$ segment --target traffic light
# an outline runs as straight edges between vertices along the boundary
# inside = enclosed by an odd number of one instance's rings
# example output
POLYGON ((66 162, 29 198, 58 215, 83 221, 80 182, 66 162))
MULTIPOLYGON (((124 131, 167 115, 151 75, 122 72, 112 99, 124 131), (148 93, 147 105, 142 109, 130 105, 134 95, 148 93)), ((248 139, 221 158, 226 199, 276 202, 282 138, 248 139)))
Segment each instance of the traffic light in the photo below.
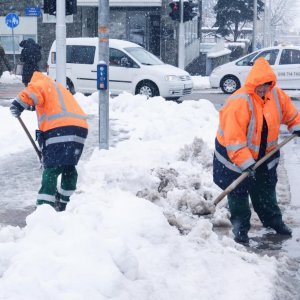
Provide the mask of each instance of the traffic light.
POLYGON ((56 0, 44 0, 44 8, 43 6, 44 12, 45 14, 54 15, 56 15, 56 0))
MULTIPOLYGON (((52 15, 56 15, 56 0, 44 0, 44 13, 47 14, 52 15)), ((77 12, 77 0, 65 0, 66 2, 66 6, 65 4, 66 10, 66 15, 70 15, 78 13, 77 12)))
POLYGON ((169 7, 171 8, 171 13, 170 11, 169 15, 172 19, 174 21, 179 21, 180 23, 180 2, 178 1, 174 2, 169 3, 169 7))
POLYGON ((198 3, 195 3, 195 1, 189 0, 190 1, 186 1, 182 4, 184 4, 183 21, 184 22, 190 21, 191 20, 195 17, 198 16, 198 3))
POLYGON ((77 0, 66 0, 66 15, 72 15, 77 13, 77 0))

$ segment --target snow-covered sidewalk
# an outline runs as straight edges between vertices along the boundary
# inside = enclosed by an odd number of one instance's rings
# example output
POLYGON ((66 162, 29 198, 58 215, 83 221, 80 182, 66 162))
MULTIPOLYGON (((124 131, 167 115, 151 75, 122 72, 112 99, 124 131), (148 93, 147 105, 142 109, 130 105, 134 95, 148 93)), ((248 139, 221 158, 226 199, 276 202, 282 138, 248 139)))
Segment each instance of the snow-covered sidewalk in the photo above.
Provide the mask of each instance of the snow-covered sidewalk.
MULTIPOLYGON (((83 159, 79 165, 79 190, 65 212, 57 213, 49 206, 41 206, 27 218, 25 228, 6 226, 0 228, 0 300, 79 299, 158 300, 239 299, 271 300, 277 275, 277 262, 275 258, 262 257, 246 252, 244 248, 233 241, 231 236, 224 236, 220 241, 212 229, 212 223, 207 219, 191 218, 192 214, 209 208, 208 202, 221 192, 212 184, 212 155, 214 138, 218 120, 218 113, 209 101, 186 101, 179 105, 158 97, 147 101, 145 97, 125 94, 110 100, 110 117, 113 121, 115 130, 122 133, 124 140, 118 143, 108 151, 96 148, 88 160, 83 159)), ((0 118, 5 126, 0 132, 1 161, 23 151, 33 151, 17 121, 11 117, 8 108, 0 107, 0 118)), ((98 112, 97 94, 87 97, 77 93, 76 98, 89 114, 94 115, 98 112)), ((35 113, 25 112, 22 116, 32 133, 36 125, 35 113)), ((19 203, 25 206, 34 203, 34 199, 24 197, 22 190, 14 190, 19 196, 19 203)), ((222 208, 217 210, 214 222, 227 222, 222 208)), ((22 170, 32 177, 32 170, 22 170)), ((10 200, 1 198, 2 203, 10 200)))

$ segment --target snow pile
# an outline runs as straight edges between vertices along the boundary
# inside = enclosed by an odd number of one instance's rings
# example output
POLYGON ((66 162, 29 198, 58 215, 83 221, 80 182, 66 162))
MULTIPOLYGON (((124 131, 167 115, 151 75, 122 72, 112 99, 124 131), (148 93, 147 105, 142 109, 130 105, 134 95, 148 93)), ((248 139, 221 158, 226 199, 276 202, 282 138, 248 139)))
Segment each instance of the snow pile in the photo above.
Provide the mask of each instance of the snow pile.
MULTIPOLYGON (((22 300, 55 299, 89 299, 148 300, 248 299, 272 299, 273 283, 276 278, 276 258, 262 257, 248 253, 230 238, 225 236, 220 240, 212 230, 212 222, 197 215, 211 211, 210 202, 220 192, 212 183, 211 167, 214 139, 218 121, 218 115, 210 101, 186 101, 182 104, 166 101, 159 97, 148 100, 144 97, 124 94, 110 100, 110 116, 119 142, 108 151, 95 149, 88 160, 80 162, 78 193, 74 195, 65 212, 57 213, 47 205, 41 206, 26 219, 27 226, 22 229, 15 227, 0 228, 0 299, 22 300)), ((77 94, 77 99, 89 114, 97 114, 97 93, 89 97, 77 94)), ((26 139, 14 121, 7 143, 26 139)), ((11 118, 7 107, 5 120, 11 118)), ((217 218, 223 219, 222 214, 217 212, 217 218)))
POLYGON ((7 71, 5 71, 0 78, 0 83, 11 84, 18 83, 22 83, 22 76, 13 74, 9 74, 11 73, 7 71))

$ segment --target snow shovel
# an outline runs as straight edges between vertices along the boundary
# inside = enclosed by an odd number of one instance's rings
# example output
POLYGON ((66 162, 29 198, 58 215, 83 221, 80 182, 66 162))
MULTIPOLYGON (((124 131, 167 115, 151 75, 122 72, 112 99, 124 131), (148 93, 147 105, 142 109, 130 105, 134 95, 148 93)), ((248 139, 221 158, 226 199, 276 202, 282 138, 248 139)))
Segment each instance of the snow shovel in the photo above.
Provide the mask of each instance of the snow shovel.
POLYGON ((22 119, 20 118, 22 117, 19 117, 17 118, 24 130, 32 145, 38 156, 40 163, 42 160, 42 154, 40 150, 38 148, 32 137, 29 132, 22 119))
MULTIPOLYGON (((242 181, 248 177, 249 173, 250 172, 243 172, 240 176, 229 185, 213 202, 215 206, 229 193, 235 189, 242 181)), ((290 141, 297 136, 296 134, 292 134, 281 142, 282 143, 278 144, 276 148, 275 148, 258 161, 256 163, 253 167, 254 171, 256 169, 270 157, 281 148, 290 141)))

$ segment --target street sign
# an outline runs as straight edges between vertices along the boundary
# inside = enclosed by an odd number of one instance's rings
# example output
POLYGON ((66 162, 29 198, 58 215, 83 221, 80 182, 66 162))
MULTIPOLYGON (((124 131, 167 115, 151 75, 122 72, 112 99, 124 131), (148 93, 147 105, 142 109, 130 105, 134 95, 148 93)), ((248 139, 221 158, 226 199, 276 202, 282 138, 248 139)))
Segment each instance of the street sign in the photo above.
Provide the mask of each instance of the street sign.
POLYGON ((28 16, 34 16, 39 17, 41 14, 41 8, 37 6, 38 7, 26 7, 25 10, 25 15, 28 16))
POLYGON ((13 29, 14 28, 18 26, 19 24, 19 18, 17 14, 13 13, 10 13, 6 15, 5 20, 7 26, 13 29))

